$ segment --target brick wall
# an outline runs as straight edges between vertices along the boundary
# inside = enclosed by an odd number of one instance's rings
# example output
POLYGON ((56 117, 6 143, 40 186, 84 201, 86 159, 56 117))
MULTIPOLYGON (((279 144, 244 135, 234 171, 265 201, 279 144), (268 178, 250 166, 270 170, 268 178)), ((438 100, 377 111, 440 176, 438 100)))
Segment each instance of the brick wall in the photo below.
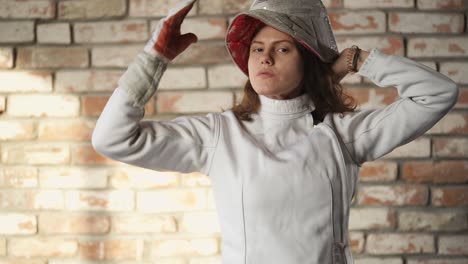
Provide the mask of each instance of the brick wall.
MULTIPOLYGON (((220 234, 209 178, 199 174, 162 173, 135 168, 97 155, 89 143, 95 122, 122 73, 144 45, 156 23, 177 0, 0 0, 0 253, 0 263, 68 264, 75 263, 120 263, 203 264, 220 263, 220 234)), ((366 164, 362 169, 359 192, 354 202, 350 220, 352 247, 358 264, 378 263, 417 264, 468 263, 468 69, 467 0, 329 0, 324 2, 328 8, 340 50, 355 44, 366 50, 376 47, 386 53, 406 56, 436 69, 459 83, 462 88, 458 104, 451 112, 422 137, 396 150, 378 161, 366 164)), ((246 79, 232 64, 222 41, 229 21, 237 12, 248 8, 250 0, 199 0, 184 24, 183 31, 194 31, 201 39, 172 63, 163 78, 156 98, 146 105, 146 119, 168 119, 179 115, 205 113, 229 107, 242 96, 241 86, 246 79)), ((379 88, 357 75, 350 75, 342 81, 351 94, 357 98, 363 109, 386 106, 398 97, 394 88, 379 88)))

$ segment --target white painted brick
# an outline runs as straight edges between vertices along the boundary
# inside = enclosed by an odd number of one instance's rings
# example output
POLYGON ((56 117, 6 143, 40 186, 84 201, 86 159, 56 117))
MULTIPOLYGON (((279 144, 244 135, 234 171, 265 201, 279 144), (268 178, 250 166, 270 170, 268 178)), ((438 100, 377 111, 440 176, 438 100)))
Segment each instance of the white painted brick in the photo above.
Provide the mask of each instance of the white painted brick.
POLYGON ((5 235, 29 235, 37 233, 37 221, 35 215, 22 214, 14 213, 7 213, 5 214, 0 214, 0 234, 5 235))
POLYGON ((103 211, 128 211, 133 210, 134 206, 134 195, 133 191, 127 190, 119 190, 115 191, 66 191, 66 208, 72 210, 80 210, 103 211))
MULTIPOLYGON (((132 17, 164 17, 168 14, 170 9, 175 8, 180 1, 178 0, 166 0, 162 1, 146 0, 129 0, 129 15, 132 17)), ((197 14, 197 5, 195 4, 192 9, 188 14, 188 16, 192 16, 197 14)))
POLYGON ((204 14, 210 15, 214 15, 221 14, 223 11, 223 2, 218 0, 200 0, 199 3, 199 14, 206 15, 204 14))
POLYGON ((0 79, 2 80, 2 84, 0 87, 0 92, 52 92, 52 73, 48 72, 17 71, 0 71, 0 79))
POLYGON ((0 96, 0 113, 3 113, 5 111, 6 107, 6 97, 4 96, 0 96))
POLYGON ((137 192, 137 210, 141 212, 150 213, 189 211, 205 209, 207 198, 206 191, 203 189, 198 189, 193 188, 189 189, 175 189, 171 190, 149 191, 137 192))
POLYGON ((403 264, 403 260, 399 258, 375 258, 368 257, 364 258, 356 258, 354 261, 355 264, 403 264))
POLYGON ((225 19, 219 18, 189 18, 181 25, 181 32, 191 32, 197 35, 198 40, 215 39, 222 39, 225 37, 227 28, 225 19))
POLYGON ((334 21, 333 26, 333 30, 334 34, 361 34, 380 33, 384 33, 386 29, 386 16, 384 12, 378 11, 345 11, 341 12, 328 13, 330 16, 330 20, 334 21))
POLYGON ((247 76, 234 65, 222 65, 218 66, 213 66, 208 69, 208 74, 209 88, 239 88, 244 86, 247 80, 247 76))
POLYGON ((4 238, 0 238, 0 256, 6 256, 6 239, 4 238))
POLYGON ((347 8, 410 8, 414 7, 414 1, 412 0, 344 0, 344 7, 347 8))
POLYGON ((67 44, 71 43, 71 38, 70 25, 67 23, 57 23, 55 24, 41 24, 37 26, 37 39, 38 43, 57 44, 67 44))
POLYGON ((37 169, 33 167, 27 166, 3 166, 3 168, 0 168, 0 187, 29 188, 38 186, 37 173, 37 169))
POLYGON ((130 20, 128 21, 92 22, 78 23, 75 24, 74 29, 75 42, 80 43, 119 43, 138 42, 147 41, 149 38, 147 30, 147 25, 146 21, 136 20, 130 20))
POLYGON ((2 161, 7 164, 38 164, 36 165, 45 164, 65 164, 69 162, 70 158, 70 151, 68 145, 64 145, 59 143, 53 143, 33 142, 35 143, 11 144, 3 144, 1 149, 2 155, 2 161))
POLYGON ((127 68, 134 60, 138 53, 143 51, 143 47, 142 43, 137 45, 130 45, 95 47, 92 50, 92 65, 96 67, 118 67, 127 68))
POLYGON ((12 95, 8 97, 7 108, 7 113, 12 116, 25 117, 67 117, 78 116, 80 103, 78 97, 67 95, 12 95))
POLYGON ((417 230, 432 231, 436 231, 445 230, 450 231, 459 230, 463 230, 467 228, 466 214, 462 213, 452 212, 434 212, 404 211, 400 212, 398 221, 400 230, 408 230, 413 231, 417 230))
POLYGON ((133 215, 118 215, 113 217, 112 222, 112 233, 123 234, 148 233, 177 233, 177 224, 173 216, 153 215, 137 215, 131 214, 133 215))
POLYGON ((468 245, 468 235, 451 235, 449 236, 441 236, 439 239, 439 253, 442 255, 467 255, 468 253, 468 247, 465 246, 468 245))
POLYGON ((377 234, 370 234, 367 239, 366 249, 367 253, 372 254, 399 254, 406 253, 404 254, 413 253, 435 253, 435 248, 434 239, 432 235, 420 234, 388 234, 381 233, 377 234))
POLYGON ((111 187, 116 188, 152 188, 177 187, 179 184, 179 173, 175 172, 161 172, 143 168, 133 167, 129 168, 120 168, 115 170, 112 174, 110 179, 110 183, 111 187))
POLYGON ((186 67, 184 68, 171 68, 167 69, 161 79, 159 86, 158 86, 160 90, 182 89, 201 88, 206 88, 206 82, 205 71, 203 67, 186 67))
POLYGON ((2 36, 0 39, 0 43, 23 43, 32 42, 34 39, 34 22, 24 21, 26 22, 0 22, 0 36, 2 36))
POLYGON ((463 114, 455 113, 450 113, 445 116, 428 131, 427 134, 443 134, 452 133, 454 130, 461 129, 467 126, 468 122, 468 121, 463 114))
POLYGON ((0 47, 0 69, 3 68, 9 68, 13 67, 13 49, 9 47, 0 47))
POLYGON ((79 248, 76 240, 68 238, 42 237, 29 237, 25 238, 13 238, 9 240, 8 247, 8 252, 10 256, 15 257, 29 258, 32 259, 35 257, 70 257, 75 255, 79 248))
MULTIPOLYGON (((452 9, 458 10, 464 8, 465 8, 464 0, 417 0, 417 3, 418 9, 426 10, 430 10, 437 9, 435 10, 452 9)), ((432 263, 435 264, 437 263, 432 263)))
POLYGON ((377 47, 380 51, 387 54, 391 54, 403 56, 405 47, 404 48, 403 38, 395 36, 375 37, 370 36, 368 37, 337 37, 336 39, 338 50, 342 51, 346 48, 350 48, 353 45, 357 45, 361 49, 370 52, 373 48, 377 47))
POLYGON ((407 46, 408 50, 408 57, 456 57, 456 58, 468 56, 468 37, 445 37, 441 38, 429 37, 421 38, 423 37, 417 37, 413 38, 409 38, 407 46))
POLYGON ((395 224, 395 220, 393 216, 393 212, 389 211, 389 209, 383 208, 354 208, 350 210, 349 225, 349 230, 370 229, 387 229, 392 228, 395 224))
POLYGON ((0 140, 23 140, 34 139, 36 135, 35 131, 35 127, 36 127, 34 123, 29 121, 15 120, 0 120, 0 140))
POLYGON ((41 190, 19 189, 12 190, 0 190, 0 197, 2 197, 0 204, 0 209, 11 210, 39 210, 43 209, 48 210, 60 210, 64 209, 64 202, 63 195, 62 191, 58 190, 41 190))
POLYGON ((466 62, 444 62, 440 64, 440 72, 445 75, 452 79, 454 81, 461 84, 468 84, 468 63, 466 62))
POLYGON ((40 167, 39 170, 39 180, 41 188, 105 188, 107 185, 107 179, 108 173, 106 169, 88 168, 52 167, 40 167))
POLYGON ((87 71, 60 71, 56 72, 55 87, 56 90, 62 92, 82 92, 103 91, 107 91, 112 92, 118 85, 118 81, 125 71, 121 70, 99 70, 91 71, 85 70, 87 71))
POLYGON ((462 14, 452 13, 429 13, 402 12, 398 13, 389 13, 389 29, 391 32, 414 33, 459 33, 463 32, 464 26, 464 17, 462 14), (426 23, 419 23, 423 21, 426 23))
POLYGON ((0 0, 0 18, 36 18, 47 19, 54 18, 55 12, 55 0, 0 0))
POLYGON ((58 19, 91 19, 112 17, 121 16, 125 15, 126 9, 126 0, 76 0, 72 1, 62 1, 58 2, 58 19))

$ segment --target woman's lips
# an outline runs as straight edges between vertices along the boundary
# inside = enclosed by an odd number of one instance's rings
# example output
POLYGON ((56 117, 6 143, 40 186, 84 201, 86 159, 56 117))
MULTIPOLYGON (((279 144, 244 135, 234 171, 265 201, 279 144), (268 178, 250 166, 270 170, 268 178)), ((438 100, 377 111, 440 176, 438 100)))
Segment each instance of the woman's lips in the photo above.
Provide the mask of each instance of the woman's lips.
POLYGON ((265 78, 269 78, 274 76, 274 74, 270 71, 260 71, 257 75, 257 76, 265 78))

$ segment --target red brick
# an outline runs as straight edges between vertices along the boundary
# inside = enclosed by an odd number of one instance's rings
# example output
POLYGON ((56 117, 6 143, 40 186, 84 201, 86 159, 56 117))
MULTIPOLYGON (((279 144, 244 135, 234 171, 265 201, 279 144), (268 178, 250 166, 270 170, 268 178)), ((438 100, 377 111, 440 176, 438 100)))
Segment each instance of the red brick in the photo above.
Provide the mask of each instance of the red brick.
MULTIPOLYGON (((99 116, 104 108, 109 99, 110 96, 83 96, 81 101, 82 107, 82 115, 87 116, 99 116)), ((145 115, 150 115, 154 114, 154 109, 155 99, 156 98, 152 97, 145 106, 145 115)))
POLYGON ((358 12, 329 12, 330 22, 333 30, 335 34, 340 34, 342 33, 348 34, 377 33, 381 33, 385 32, 386 22, 385 13, 378 11, 362 11, 358 12))
POLYGON ((456 106, 455 104, 455 108, 466 109, 468 109, 468 88, 462 88, 460 89, 459 90, 459 96, 456 106))
MULTIPOLYGON (((460 61, 454 61, 452 62, 448 62, 440 63, 440 72, 445 75, 451 79, 455 82, 461 84, 468 83, 468 63, 460 61)), ((462 90, 463 91, 465 89, 460 89, 460 92, 459 97, 463 96, 462 90)), ((463 98, 458 98, 461 99, 463 98)))
POLYGON ((405 163, 402 170, 402 179, 408 182, 429 183, 462 183, 468 181, 468 161, 446 161, 440 162, 420 161, 415 162, 405 163))
POLYGON ((79 252, 79 256, 84 259, 93 260, 137 260, 141 259, 143 251, 143 240, 139 239, 110 239, 106 240, 98 240, 80 241, 79 244, 80 249, 79 252))
POLYGON ((396 163, 392 162, 365 162, 360 171, 359 178, 362 182, 368 182, 383 181, 387 182, 396 180, 398 167, 396 163))
POLYGON ((362 186, 359 191, 357 197, 359 205, 388 205, 392 206, 415 205, 425 205, 428 200, 428 192, 427 187, 423 186, 415 185, 396 185, 392 186, 362 186))
POLYGON ((468 206, 468 186, 458 186, 456 187, 440 187, 432 189, 432 204, 435 206, 447 207, 468 206))
POLYGON ((81 47, 30 47, 26 48, 18 48, 17 66, 20 68, 61 68, 65 67, 74 68, 83 68, 89 66, 88 55, 88 49, 81 47))

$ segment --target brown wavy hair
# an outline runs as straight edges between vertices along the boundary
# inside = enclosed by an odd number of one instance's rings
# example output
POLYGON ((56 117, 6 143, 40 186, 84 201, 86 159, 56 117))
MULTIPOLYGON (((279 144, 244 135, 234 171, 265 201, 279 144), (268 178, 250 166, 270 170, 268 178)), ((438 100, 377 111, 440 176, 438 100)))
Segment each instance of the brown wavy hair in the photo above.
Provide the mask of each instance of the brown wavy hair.
MULTIPOLYGON (((343 87, 333 78, 332 63, 327 63, 323 62, 315 55, 307 50, 300 44, 296 42, 296 45, 303 59, 304 65, 304 75, 300 87, 302 94, 307 93, 314 103, 316 108, 312 113, 315 124, 322 122, 325 116, 329 113, 336 113, 353 112, 356 108, 356 101, 350 96, 343 92, 343 87)), ((258 95, 252 87, 250 80, 247 80, 244 89, 244 95, 242 101, 231 109, 238 120, 248 121, 252 121, 251 115, 258 112, 261 103, 258 95)))

